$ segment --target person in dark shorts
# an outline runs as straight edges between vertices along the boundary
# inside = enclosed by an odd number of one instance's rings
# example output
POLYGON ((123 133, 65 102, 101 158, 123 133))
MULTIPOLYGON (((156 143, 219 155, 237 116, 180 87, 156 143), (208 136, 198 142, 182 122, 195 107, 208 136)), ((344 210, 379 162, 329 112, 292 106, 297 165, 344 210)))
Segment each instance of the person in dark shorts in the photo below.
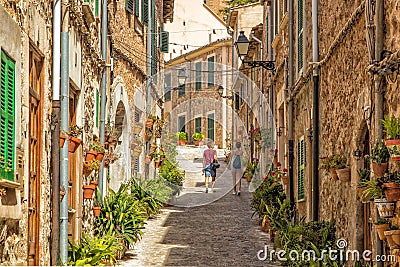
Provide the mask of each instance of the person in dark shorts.
MULTIPOLYGON (((205 176, 205 181, 206 191, 204 192, 208 193, 208 188, 209 178, 213 176, 211 174, 215 175, 215 172, 213 171, 212 164, 214 160, 217 160, 217 155, 216 150, 213 150, 214 146, 213 142, 208 142, 207 147, 209 148, 204 151, 203 156, 203 172, 205 176)), ((214 178, 213 177, 214 182, 212 182, 212 191, 215 183, 215 176, 214 178)))

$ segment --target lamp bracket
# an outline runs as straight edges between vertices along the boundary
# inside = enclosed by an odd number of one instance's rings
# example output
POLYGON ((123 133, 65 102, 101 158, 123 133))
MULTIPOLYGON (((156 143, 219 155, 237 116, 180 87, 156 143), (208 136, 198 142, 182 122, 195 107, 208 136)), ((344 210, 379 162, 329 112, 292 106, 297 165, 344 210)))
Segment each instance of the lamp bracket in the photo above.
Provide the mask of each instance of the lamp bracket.
POLYGON ((242 60, 243 64, 246 64, 252 67, 263 67, 263 68, 274 72, 275 70, 275 61, 246 61, 242 60))

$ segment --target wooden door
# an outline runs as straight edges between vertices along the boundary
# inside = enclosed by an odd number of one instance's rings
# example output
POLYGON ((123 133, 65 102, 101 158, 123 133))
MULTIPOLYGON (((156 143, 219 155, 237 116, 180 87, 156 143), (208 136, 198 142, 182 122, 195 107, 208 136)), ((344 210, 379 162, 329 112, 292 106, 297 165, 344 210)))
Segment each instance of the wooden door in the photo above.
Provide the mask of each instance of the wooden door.
MULTIPOLYGON (((371 233, 375 233, 372 229, 372 223, 370 219, 371 217, 371 207, 370 202, 368 202, 363 204, 363 235, 364 243, 363 241, 364 251, 368 250, 372 251, 372 246, 371 233)), ((365 155, 369 155, 370 153, 370 146, 369 137, 370 139, 369 131, 367 130, 363 140, 364 148, 363 154, 365 155)), ((369 160, 364 159, 364 166, 365 170, 370 168, 370 164, 369 160)))
POLYGON ((42 115, 41 109, 42 87, 42 60, 40 56, 32 50, 30 52, 30 69, 29 78, 30 82, 29 99, 29 194, 28 205, 29 209, 28 220, 28 265, 38 265, 39 245, 39 235, 40 193, 40 152, 41 138, 40 140, 42 115))

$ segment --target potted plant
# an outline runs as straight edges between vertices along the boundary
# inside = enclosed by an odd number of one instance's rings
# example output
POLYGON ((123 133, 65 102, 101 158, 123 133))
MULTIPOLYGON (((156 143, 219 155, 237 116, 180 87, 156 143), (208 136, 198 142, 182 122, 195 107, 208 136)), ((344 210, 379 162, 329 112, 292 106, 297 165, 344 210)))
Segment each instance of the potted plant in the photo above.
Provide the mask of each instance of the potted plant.
POLYGON ((367 189, 366 183, 370 180, 370 175, 371 171, 368 169, 361 169, 357 171, 359 178, 359 183, 357 189, 357 193, 360 198, 361 198, 363 191, 367 189))
POLYGON ((154 153, 157 149, 157 144, 156 143, 152 143, 150 146, 149 151, 150 153, 154 153))
POLYGON ((395 202, 399 200, 400 198, 400 175, 396 172, 391 174, 390 174, 382 178, 384 191, 385 194, 388 202, 395 202))
POLYGON ((157 119, 155 123, 155 138, 161 138, 162 134, 162 130, 164 126, 165 122, 165 121, 161 119, 157 119))
POLYGON ((326 174, 328 174, 330 173, 333 179, 338 179, 337 173, 336 171, 336 167, 335 169, 334 164, 333 157, 335 156, 330 156, 328 157, 322 158, 321 163, 320 169, 324 170, 326 174))
POLYGON ((370 201, 374 199, 381 199, 385 196, 384 195, 381 185, 377 180, 367 180, 369 181, 360 182, 358 186, 359 188, 363 188, 363 191, 361 195, 360 199, 362 202, 366 202, 370 201))
POLYGON ((132 147, 132 157, 139 157, 142 152, 142 146, 136 146, 132 147))
POLYGON ((400 248, 400 231, 397 226, 392 225, 389 229, 390 230, 384 231, 384 232, 387 241, 390 248, 391 249, 396 249, 400 248))
POLYGON ((96 159, 94 159, 88 162, 85 162, 83 166, 83 171, 85 176, 89 176, 92 172, 92 171, 96 171, 100 169, 101 163, 101 162, 96 159))
POLYGON ((83 189, 84 196, 82 197, 85 199, 91 199, 95 190, 96 186, 94 184, 90 184, 88 185, 84 185, 83 187, 84 191, 83 189))
POLYGON ((99 188, 97 188, 96 193, 96 195, 93 202, 93 212, 95 217, 98 217, 100 215, 101 207, 101 201, 100 192, 99 188))
POLYGON ((144 139, 146 143, 147 142, 151 140, 153 134, 153 130, 150 128, 146 128, 145 131, 144 139))
POLYGON ((152 153, 154 160, 155 164, 155 168, 159 168, 161 166, 163 157, 165 157, 165 153, 162 151, 158 151, 160 152, 156 152, 152 153))
POLYGON ((201 141, 204 140, 205 137, 203 133, 202 133, 197 132, 193 134, 192 137, 192 138, 194 142, 195 146, 199 146, 201 141))
POLYGON ((374 222, 375 226, 379 236, 380 240, 386 240, 386 236, 385 236, 384 232, 389 229, 389 221, 386 219, 380 219, 376 222, 374 222))
POLYGON ((105 151, 104 147, 100 142, 96 141, 93 142, 93 143, 89 145, 89 151, 95 151, 96 153, 96 160, 101 161, 102 161, 105 151))
POLYGON ((372 167, 374 174, 375 174, 379 177, 383 176, 388 168, 388 164, 390 156, 389 152, 387 148, 383 143, 382 141, 377 141, 379 142, 376 142, 371 152, 371 155, 367 155, 365 156, 367 160, 368 160, 372 163, 372 167))
POLYGON ((342 155, 334 155, 332 159, 332 167, 336 169, 336 172, 339 180, 342 181, 346 182, 350 180, 350 169, 347 165, 347 160, 346 156, 342 155))
POLYGON ((80 136, 83 130, 83 128, 76 125, 71 125, 69 128, 68 136, 69 142, 68 148, 69 152, 74 153, 80 145, 82 143, 82 139, 78 138, 78 136, 80 136))
POLYGON ((113 152, 106 152, 104 156, 104 166, 107 168, 109 168, 110 165, 120 158, 120 154, 117 154, 113 152))
POLYGON ((118 130, 109 123, 107 123, 105 127, 105 145, 108 144, 106 145, 114 146, 115 144, 118 140, 120 133, 118 130))
POLYGON ((138 134, 142 131, 143 127, 143 124, 139 122, 135 122, 133 125, 133 132, 134 134, 138 134))
POLYGON ((187 133, 185 132, 178 132, 178 144, 182 146, 182 145, 186 145, 187 139, 187 133))
POLYGON ((157 119, 157 117, 155 116, 150 115, 150 117, 149 115, 146 121, 145 127, 149 129, 152 128, 154 123, 157 119))
POLYGON ((400 118, 396 118, 393 114, 391 117, 386 117, 382 120, 385 130, 387 141, 386 139, 385 143, 389 151, 390 157, 391 159, 395 161, 399 161, 400 159, 400 118))

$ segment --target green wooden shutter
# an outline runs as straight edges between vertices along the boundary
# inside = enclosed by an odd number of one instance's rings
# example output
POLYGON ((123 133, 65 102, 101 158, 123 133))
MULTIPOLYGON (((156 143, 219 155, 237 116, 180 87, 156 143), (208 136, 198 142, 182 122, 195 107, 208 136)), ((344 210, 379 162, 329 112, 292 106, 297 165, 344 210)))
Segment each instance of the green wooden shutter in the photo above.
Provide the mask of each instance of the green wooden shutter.
POLYGON ((195 132, 200 133, 202 133, 202 119, 201 117, 197 117, 196 119, 195 117, 195 132))
POLYGON ((165 31, 161 31, 160 34, 161 43, 160 47, 160 51, 164 53, 168 53, 169 51, 169 32, 165 31))
POLYGON ((303 0, 298 0, 298 47, 298 71, 299 72, 302 70, 303 66, 303 0))
POLYGON ((195 66, 196 72, 196 78, 195 89, 197 90, 201 90, 202 84, 202 62, 197 62, 195 66))
POLYGON ((135 0, 135 16, 138 17, 139 17, 139 11, 140 5, 139 0, 135 0))
POLYGON ((149 0, 142 0, 142 23, 147 26, 148 24, 148 20, 149 4, 149 0))
POLYGON ((99 13, 100 9, 100 0, 95 0, 95 16, 98 17, 99 17, 100 13, 99 15, 100 11, 99 13))
POLYGON ((14 157, 15 151, 14 147, 15 143, 14 128, 15 128, 14 113, 15 108, 14 104, 15 84, 15 63, 6 56, 4 52, 1 52, 0 77, 0 155, 2 160, 0 165, 1 177, 11 181, 14 181, 14 157))
POLYGON ((208 58, 208 87, 210 87, 214 86, 215 81, 214 76, 214 70, 215 72, 214 65, 214 56, 208 58))
POLYGON ((304 199, 304 186, 305 166, 305 147, 304 136, 298 140, 298 148, 297 159, 298 163, 297 168, 298 188, 298 200, 303 199, 304 199))
MULTIPOLYGON (((157 52, 157 35, 156 37, 157 32, 156 31, 157 27, 156 23, 157 23, 155 11, 155 6, 153 1, 151 0, 149 0, 151 11, 151 20, 152 18, 151 25, 151 51, 152 59, 151 63, 152 67, 152 71, 151 75, 155 75, 157 72, 158 53, 157 52)), ((155 82, 157 83, 156 81, 157 77, 153 77, 155 78, 155 82)))
POLYGON ((134 12, 134 0, 126 0, 126 9, 128 13, 133 14, 134 12))

